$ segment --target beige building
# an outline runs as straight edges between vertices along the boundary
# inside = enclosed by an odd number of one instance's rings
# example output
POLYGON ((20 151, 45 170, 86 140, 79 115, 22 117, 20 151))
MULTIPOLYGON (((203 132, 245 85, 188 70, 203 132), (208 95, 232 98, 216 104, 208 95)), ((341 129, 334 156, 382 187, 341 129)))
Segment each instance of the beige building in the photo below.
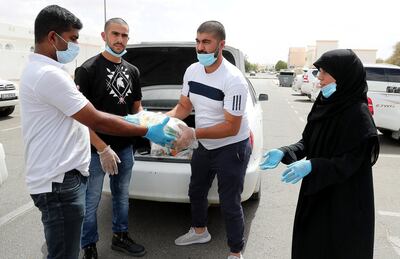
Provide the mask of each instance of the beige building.
MULTIPOLYGON (((315 45, 308 45, 305 49, 304 62, 304 66, 309 68, 313 68, 313 63, 324 53, 331 50, 338 49, 339 45, 337 40, 317 40, 315 45)), ((377 49, 352 49, 361 60, 365 64, 372 64, 376 63, 376 57, 377 49)), ((291 68, 300 67, 296 65, 298 64, 302 64, 301 60, 303 55, 298 55, 302 48, 289 48, 289 54, 288 65, 289 67, 293 64, 297 64, 294 66, 291 68)))
POLYGON ((305 67, 306 55, 306 49, 303 47, 291 47, 290 49, 289 47, 288 63, 288 67, 291 68, 305 67))
POLYGON ((314 45, 308 45, 306 48, 306 54, 305 67, 309 68, 313 67, 313 64, 316 60, 316 46, 314 45))
POLYGON ((339 45, 337 40, 317 40, 316 43, 315 56, 315 60, 316 60, 320 57, 326 52, 331 50, 338 49, 338 47, 339 45))
POLYGON ((375 64, 376 62, 377 49, 352 49, 355 53, 360 59, 363 63, 364 64, 375 64))

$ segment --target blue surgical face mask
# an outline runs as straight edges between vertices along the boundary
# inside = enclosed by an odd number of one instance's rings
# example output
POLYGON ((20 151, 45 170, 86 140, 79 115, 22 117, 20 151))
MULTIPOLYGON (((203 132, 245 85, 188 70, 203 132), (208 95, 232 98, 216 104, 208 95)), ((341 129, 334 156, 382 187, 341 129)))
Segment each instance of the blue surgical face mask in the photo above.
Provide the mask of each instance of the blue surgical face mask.
POLYGON ((119 57, 121 57, 127 52, 125 48, 122 52, 118 53, 117 53, 111 49, 111 47, 107 44, 106 43, 105 49, 108 53, 115 57, 121 58, 119 57))
POLYGON ((327 85, 322 88, 321 89, 322 94, 325 98, 329 98, 336 90, 336 86, 337 86, 335 82, 333 82, 327 85))
POLYGON ((206 67, 210 66, 216 62, 219 50, 219 47, 217 47, 217 49, 212 53, 201 54, 203 53, 197 53, 197 57, 199 61, 199 63, 206 67))
POLYGON ((67 49, 63 51, 59 51, 55 46, 53 43, 53 45, 56 50, 57 61, 64 64, 68 63, 74 60, 79 53, 79 46, 77 43, 69 42, 65 41, 60 35, 56 33, 57 36, 67 43, 67 49))

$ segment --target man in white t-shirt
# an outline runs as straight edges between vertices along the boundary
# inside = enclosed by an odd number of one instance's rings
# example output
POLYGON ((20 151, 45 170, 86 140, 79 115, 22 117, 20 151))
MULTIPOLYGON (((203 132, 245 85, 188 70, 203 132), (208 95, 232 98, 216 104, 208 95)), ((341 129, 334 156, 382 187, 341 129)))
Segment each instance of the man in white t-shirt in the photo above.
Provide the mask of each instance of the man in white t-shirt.
POLYGON ((168 112, 168 115, 182 119, 186 118, 194 107, 196 128, 182 128, 181 136, 177 141, 176 145, 178 149, 190 146, 198 139, 199 146, 193 153, 191 164, 192 173, 189 188, 192 216, 192 224, 189 232, 174 240, 176 245, 187 245, 199 243, 206 243, 212 239, 207 229, 207 210, 208 206, 207 195, 212 182, 216 174, 218 181, 218 190, 221 208, 225 221, 228 243, 230 250, 229 259, 243 258, 241 252, 244 245, 244 219, 241 201, 245 174, 251 151, 249 140, 250 132, 247 119, 246 106, 248 87, 246 80, 240 70, 230 63, 221 55, 225 44, 225 31, 223 25, 216 21, 207 21, 200 25, 197 31, 196 46, 197 55, 199 62, 192 64, 185 72, 180 100, 174 109, 168 112))
POLYGON ((56 5, 50 5, 41 10, 35 20, 35 49, 21 75, 20 90, 21 116, 25 155, 26 169, 26 182, 33 201, 42 213, 42 220, 48 251, 48 258, 78 258, 79 253, 82 222, 85 210, 85 193, 86 181, 90 159, 90 147, 88 127, 96 131, 114 135, 129 136, 144 136, 154 142, 164 145, 172 141, 172 138, 164 134, 163 129, 168 120, 148 128, 133 125, 127 122, 121 117, 97 111, 89 101, 79 91, 70 75, 64 69, 64 64, 72 61, 79 54, 79 46, 77 42, 82 24, 76 16, 67 10, 56 5))

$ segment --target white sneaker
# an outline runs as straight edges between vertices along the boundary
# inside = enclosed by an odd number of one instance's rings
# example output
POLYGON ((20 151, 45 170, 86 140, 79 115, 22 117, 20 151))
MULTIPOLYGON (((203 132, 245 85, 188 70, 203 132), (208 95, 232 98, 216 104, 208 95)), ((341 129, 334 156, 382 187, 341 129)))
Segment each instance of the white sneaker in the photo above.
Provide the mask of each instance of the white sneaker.
POLYGON ((240 256, 240 257, 235 256, 233 255, 229 255, 227 259, 244 259, 241 253, 240 256))
POLYGON ((175 240, 175 244, 181 246, 193 244, 206 243, 210 241, 211 240, 211 236, 208 231, 206 227, 206 229, 203 233, 199 234, 196 234, 194 229, 195 228, 191 227, 188 233, 185 234, 179 237, 175 240))

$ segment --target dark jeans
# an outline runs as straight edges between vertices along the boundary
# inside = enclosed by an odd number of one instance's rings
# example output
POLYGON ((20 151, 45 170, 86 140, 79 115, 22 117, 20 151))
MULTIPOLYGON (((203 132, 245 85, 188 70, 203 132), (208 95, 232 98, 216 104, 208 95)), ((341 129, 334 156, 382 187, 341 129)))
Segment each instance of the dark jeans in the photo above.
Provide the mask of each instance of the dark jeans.
POLYGON ((85 209, 85 201, 86 177, 82 176, 77 170, 73 170, 66 173, 64 178, 63 183, 52 183, 52 192, 48 193, 43 193, 31 195, 35 205, 41 212, 42 216, 41 219, 44 227, 44 231, 48 252, 47 259, 73 259, 78 258, 80 247, 80 238, 82 225, 85 209))
POLYGON ((243 190, 244 179, 251 152, 251 147, 248 139, 243 141, 212 150, 208 150, 200 144, 198 149, 194 150, 191 165, 192 173, 189 188, 189 195, 191 204, 192 222, 192 227, 205 227, 207 224, 207 215, 208 203, 207 196, 215 175, 217 175, 219 196, 222 214, 225 220, 226 229, 228 242, 231 252, 236 253, 240 252, 243 248, 244 244, 244 217, 241 202, 241 194, 243 190))

